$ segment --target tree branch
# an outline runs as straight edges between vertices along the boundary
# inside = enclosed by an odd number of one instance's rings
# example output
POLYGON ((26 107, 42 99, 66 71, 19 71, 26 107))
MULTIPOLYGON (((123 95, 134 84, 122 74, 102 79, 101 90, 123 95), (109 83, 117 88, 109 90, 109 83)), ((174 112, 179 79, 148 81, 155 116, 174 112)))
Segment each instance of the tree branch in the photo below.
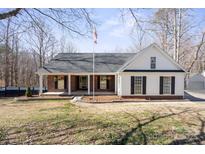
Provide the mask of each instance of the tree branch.
POLYGON ((80 35, 82 36, 85 35, 81 33, 73 29, 72 29, 64 24, 57 20, 51 16, 45 13, 40 10, 35 8, 34 10, 38 11, 39 13, 51 19, 57 23, 71 31, 80 35))
POLYGON ((19 12, 23 9, 21 8, 16 8, 16 9, 3 13, 0 14, 0 20, 6 19, 14 16, 18 16, 16 15, 20 13, 19 12))
POLYGON ((204 43, 205 35, 205 31, 202 36, 201 41, 197 48, 196 55, 195 53, 195 58, 194 59, 189 67, 188 71, 189 73, 194 64, 197 59, 198 59, 199 55, 199 51, 200 51, 202 46, 203 46, 205 42, 204 43))
POLYGON ((140 30, 144 32, 144 31, 140 24, 139 23, 139 22, 136 16, 131 8, 129 8, 129 10, 136 23, 140 29, 140 30))

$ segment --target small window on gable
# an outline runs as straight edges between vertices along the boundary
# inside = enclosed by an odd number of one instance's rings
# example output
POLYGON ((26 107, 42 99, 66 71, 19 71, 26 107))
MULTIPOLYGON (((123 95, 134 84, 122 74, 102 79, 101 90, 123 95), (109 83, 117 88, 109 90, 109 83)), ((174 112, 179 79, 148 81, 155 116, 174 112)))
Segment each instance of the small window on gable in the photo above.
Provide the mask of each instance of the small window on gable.
POLYGON ((151 63, 151 69, 155 69, 156 67, 156 57, 151 57, 150 61, 151 63))

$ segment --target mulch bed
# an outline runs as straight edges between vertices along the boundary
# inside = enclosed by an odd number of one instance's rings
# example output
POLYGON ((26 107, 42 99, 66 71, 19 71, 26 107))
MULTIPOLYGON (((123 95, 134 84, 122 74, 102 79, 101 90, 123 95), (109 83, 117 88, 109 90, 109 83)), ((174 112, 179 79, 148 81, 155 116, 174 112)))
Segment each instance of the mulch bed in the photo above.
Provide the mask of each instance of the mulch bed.
POLYGON ((82 99, 83 102, 90 103, 113 103, 128 102, 146 102, 149 100, 144 99, 128 98, 127 99, 119 97, 120 96, 112 95, 105 95, 101 96, 95 96, 93 101, 93 97, 91 96, 84 96, 82 99))
POLYGON ((18 101, 23 101, 38 100, 70 100, 74 98, 71 96, 41 96, 35 95, 31 97, 22 96, 20 97, 16 97, 15 100, 18 101))

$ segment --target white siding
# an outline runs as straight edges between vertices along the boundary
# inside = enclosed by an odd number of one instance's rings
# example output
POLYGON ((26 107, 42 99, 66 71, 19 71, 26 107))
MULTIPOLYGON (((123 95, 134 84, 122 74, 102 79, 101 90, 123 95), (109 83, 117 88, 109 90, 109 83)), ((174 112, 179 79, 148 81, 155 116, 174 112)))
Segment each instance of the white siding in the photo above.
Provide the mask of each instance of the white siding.
POLYGON ((131 76, 146 76, 147 78, 146 91, 146 95, 159 95, 159 80, 160 76, 175 76, 175 95, 184 95, 184 77, 185 73, 179 73, 181 72, 173 73, 174 72, 170 73, 151 72, 141 73, 131 73, 123 72, 118 76, 120 76, 120 80, 121 80, 119 88, 120 87, 121 87, 118 94, 121 96, 127 96, 131 95, 131 76))
POLYGON ((156 57, 156 70, 180 70, 181 68, 175 64, 166 56, 159 51, 160 50, 153 46, 142 51, 144 52, 140 53, 139 54, 126 68, 127 69, 142 69, 140 70, 146 69, 146 70, 150 69, 150 57, 156 57))
POLYGON ((121 95, 121 76, 118 75, 118 95, 121 95))

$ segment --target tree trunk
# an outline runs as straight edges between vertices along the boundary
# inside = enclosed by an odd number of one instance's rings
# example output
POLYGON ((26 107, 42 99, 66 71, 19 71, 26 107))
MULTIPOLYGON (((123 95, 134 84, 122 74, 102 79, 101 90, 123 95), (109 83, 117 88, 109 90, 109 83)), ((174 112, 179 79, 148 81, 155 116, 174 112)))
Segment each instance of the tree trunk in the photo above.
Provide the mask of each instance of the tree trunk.
POLYGON ((181 14, 181 10, 179 7, 178 12, 178 17, 179 15, 178 19, 179 17, 178 22, 178 27, 177 40, 177 44, 176 57, 176 61, 179 62, 180 47, 180 45, 181 35, 180 37, 181 33, 181 21, 182 15, 181 14))
POLYGON ((18 86, 18 56, 19 52, 18 54, 19 50, 18 41, 18 36, 16 36, 15 39, 15 59, 14 72, 14 76, 15 86, 18 86))
POLYGON ((177 51, 177 9, 174 9, 174 38, 173 36, 174 40, 174 54, 173 57, 175 61, 176 59, 177 55, 176 57, 177 51))
POLYGON ((4 78, 5 82, 5 86, 9 86, 9 77, 10 79, 9 74, 9 33, 10 23, 10 19, 8 19, 6 30, 5 46, 6 47, 5 50, 5 71, 4 69, 5 73, 4 78))
POLYGON ((14 55, 14 52, 15 48, 14 50, 15 46, 15 45, 14 41, 15 43, 15 37, 13 33, 12 39, 12 43, 11 47, 12 45, 11 49, 10 64, 10 85, 13 86, 14 84, 14 57, 15 59, 14 55))

